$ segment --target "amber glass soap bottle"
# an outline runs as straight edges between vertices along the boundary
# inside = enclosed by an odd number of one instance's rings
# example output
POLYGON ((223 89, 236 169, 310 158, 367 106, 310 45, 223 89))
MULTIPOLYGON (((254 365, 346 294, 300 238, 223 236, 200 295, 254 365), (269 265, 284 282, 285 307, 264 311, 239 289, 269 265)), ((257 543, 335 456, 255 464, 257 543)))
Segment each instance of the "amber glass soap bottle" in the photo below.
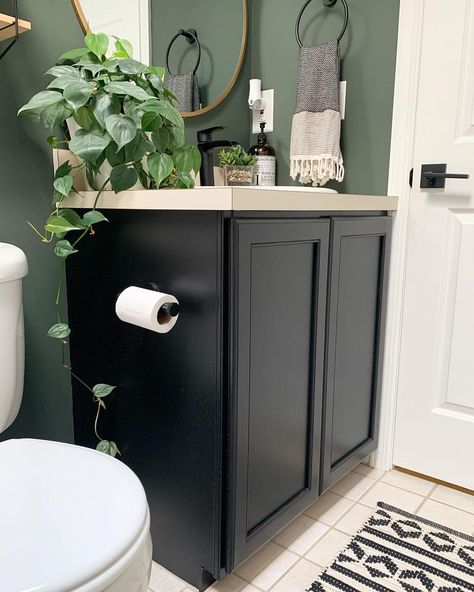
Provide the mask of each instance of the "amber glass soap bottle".
POLYGON ((257 161, 255 166, 254 181, 254 185, 265 186, 276 186, 276 172, 277 162, 275 149, 267 143, 267 136, 265 132, 265 123, 260 123, 261 132, 258 136, 257 144, 250 148, 249 153, 255 157, 257 161))

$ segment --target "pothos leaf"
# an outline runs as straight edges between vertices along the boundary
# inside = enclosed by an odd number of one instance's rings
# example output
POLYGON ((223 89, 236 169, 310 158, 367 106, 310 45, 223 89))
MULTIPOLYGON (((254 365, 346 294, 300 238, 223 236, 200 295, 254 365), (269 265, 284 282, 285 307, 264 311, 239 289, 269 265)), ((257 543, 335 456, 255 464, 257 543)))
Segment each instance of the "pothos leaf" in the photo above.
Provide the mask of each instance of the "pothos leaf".
POLYGON ((150 95, 144 90, 135 84, 131 82, 112 82, 104 87, 105 91, 111 94, 130 96, 143 101, 149 99, 150 95))
POLYGON ((72 166, 70 164, 69 160, 60 165, 56 170, 55 175, 55 179, 57 179, 66 175, 70 174, 72 170, 72 166))
POLYGON ((143 131, 150 132, 156 132, 162 127, 163 123, 162 117, 154 113, 144 113, 141 122, 141 126, 143 131))
POLYGON ((45 229, 53 234, 57 235, 61 235, 70 231, 79 230, 83 230, 83 228, 75 225, 70 222, 65 218, 58 215, 54 215, 48 218, 45 229))
POLYGON ((145 72, 148 73, 152 74, 159 77, 159 78, 163 79, 166 71, 164 67, 158 66, 148 66, 145 72))
POLYGON ((102 134, 80 129, 76 133, 69 143, 69 147, 71 151, 82 159, 94 165, 110 142, 110 136, 107 134, 102 134))
POLYGON ((83 217, 81 223, 81 227, 88 228, 95 224, 105 221, 108 221, 106 217, 100 212, 96 210, 91 211, 86 213, 83 217))
POLYGON ((74 60, 79 58, 89 53, 89 49, 87 48, 80 48, 76 49, 70 50, 61 55, 59 59, 60 61, 67 60, 74 60))
POLYGON ((106 158, 110 165, 114 167, 120 164, 124 164, 125 160, 125 149, 118 150, 118 147, 116 143, 112 141, 107 147, 105 152, 106 158))
POLYGON ((133 140, 136 136, 138 131, 134 121, 130 117, 120 114, 111 115, 106 118, 105 123, 107 130, 112 138, 120 149, 133 140))
POLYGON ((60 240, 55 244, 54 252, 58 257, 62 258, 66 258, 70 255, 78 252, 78 250, 74 248, 68 240, 60 240))
POLYGON ((138 61, 131 59, 127 58, 118 60, 117 65, 120 71, 125 74, 131 75, 142 74, 147 68, 147 66, 138 61))
POLYGON ((102 33, 95 34, 93 33, 88 33, 85 38, 85 43, 88 49, 93 53, 100 59, 106 55, 109 45, 109 40, 108 36, 102 33))
POLYGON ((81 80, 77 81, 73 81, 64 88, 63 95, 68 104, 72 109, 76 110, 85 105, 92 95, 92 92, 94 88, 94 84, 81 80))
POLYGON ((57 148, 58 146, 58 139, 56 136, 52 135, 47 138, 47 141, 53 149, 57 148))
POLYGON ((49 69, 45 74, 50 75, 54 77, 67 77, 79 79, 80 77, 80 73, 78 69, 72 66, 66 65, 61 65, 59 66, 55 66, 49 69))
POLYGON ((67 324, 63 323, 57 323, 51 327, 48 331, 48 336, 54 338, 58 339, 62 339, 66 338, 71 334, 71 330, 67 324))
POLYGON ((115 56, 118 57, 122 57, 133 58, 133 45, 128 41, 124 39, 116 39, 115 44, 115 51, 116 49, 115 56))
POLYGON ((112 457, 116 457, 117 454, 121 454, 116 443, 112 441, 103 440, 98 444, 96 448, 98 451, 108 455, 112 457))
POLYGON ((148 157, 147 162, 149 169, 150 173, 154 179, 158 188, 159 188, 162 182, 168 177, 169 177, 174 169, 174 163, 172 157, 166 154, 154 153, 148 157))
POLYGON ((119 164, 113 168, 110 177, 111 184, 113 189, 116 193, 127 190, 134 186, 138 180, 138 175, 136 170, 132 167, 128 167, 124 164, 119 164))
POLYGON ((65 101, 61 101, 52 105, 48 106, 41 110, 40 116, 40 120, 44 126, 52 130, 58 125, 66 121, 70 117, 72 113, 72 109, 67 105, 65 101))
POLYGON ((76 78, 71 77, 73 76, 61 76, 57 78, 56 78, 51 82, 49 84, 47 88, 50 89, 63 90, 71 84, 71 83, 80 81, 76 78))
POLYGON ((164 152, 168 150, 172 152, 184 145, 185 141, 184 129, 176 127, 164 126, 157 131, 151 134, 151 138, 156 148, 160 152, 164 152))
POLYGON ((196 173, 199 171, 201 164, 201 154, 196 146, 184 146, 174 152, 173 157, 176 166, 177 172, 184 172, 189 173, 194 170, 196 173))
POLYGON ((184 121, 181 115, 171 104, 166 101, 160 100, 156 98, 149 98, 140 105, 140 109, 146 112, 151 112, 161 116, 177 127, 184 127, 184 121))
POLYGON ((81 218, 78 213, 74 210, 73 209, 65 208, 66 209, 61 209, 60 213, 61 217, 65 219, 73 225, 77 227, 81 227, 81 218))
POLYGON ((120 113, 120 102, 117 96, 108 94, 102 91, 96 95, 93 101, 92 105, 92 109, 95 116, 98 121, 104 128, 106 118, 111 115, 120 113))
POLYGON ((95 396, 100 399, 105 397, 111 394, 116 388, 116 386, 112 386, 107 384, 97 384, 92 389, 95 396))
POLYGON ((156 148, 160 152, 165 152, 167 149, 172 150, 172 140, 170 132, 171 128, 167 126, 164 126, 151 134, 151 138, 156 148))
POLYGON ((26 111, 40 109, 44 108, 57 103, 63 99, 62 93, 52 90, 45 90, 47 91, 42 91, 33 96, 28 103, 21 108, 18 112, 18 116, 22 114, 26 111))
POLYGON ((66 175, 56 178, 53 185, 56 191, 63 196, 67 198, 70 194, 73 186, 73 178, 69 175, 66 175))
POLYGON ((125 146, 123 150, 125 157, 125 161, 121 162, 135 162, 140 161, 144 158, 147 153, 155 152, 155 148, 152 142, 148 139, 146 135, 141 132, 139 132, 134 140, 125 146))
POLYGON ((180 171, 177 176, 176 187, 178 189, 191 189, 195 186, 195 182, 194 179, 188 172, 184 171, 180 171))
POLYGON ((93 114, 88 106, 82 106, 74 112, 73 116, 76 123, 82 128, 87 130, 91 130, 95 126, 97 125, 97 121, 93 114))

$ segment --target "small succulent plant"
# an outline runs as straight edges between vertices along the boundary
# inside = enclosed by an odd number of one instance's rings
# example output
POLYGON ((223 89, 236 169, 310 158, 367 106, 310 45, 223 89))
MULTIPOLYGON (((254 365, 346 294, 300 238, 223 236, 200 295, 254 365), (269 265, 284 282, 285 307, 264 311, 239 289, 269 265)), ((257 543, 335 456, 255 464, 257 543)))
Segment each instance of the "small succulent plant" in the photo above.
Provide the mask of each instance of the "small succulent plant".
POLYGON ((248 166, 252 166, 256 164, 256 160, 253 156, 248 154, 241 146, 234 146, 231 148, 220 151, 219 156, 219 163, 222 168, 227 165, 248 166))

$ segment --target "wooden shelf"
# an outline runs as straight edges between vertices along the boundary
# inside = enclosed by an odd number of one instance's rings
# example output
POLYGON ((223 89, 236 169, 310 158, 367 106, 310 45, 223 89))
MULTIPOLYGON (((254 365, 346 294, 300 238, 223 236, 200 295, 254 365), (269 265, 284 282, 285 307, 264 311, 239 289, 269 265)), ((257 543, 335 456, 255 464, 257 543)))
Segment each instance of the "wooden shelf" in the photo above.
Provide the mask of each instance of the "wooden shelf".
MULTIPOLYGON (((16 29, 15 26, 15 18, 6 14, 0 13, 0 42, 7 40, 14 37, 16 29)), ((19 32, 20 34, 31 30, 31 23, 24 20, 18 19, 19 27, 19 32)))

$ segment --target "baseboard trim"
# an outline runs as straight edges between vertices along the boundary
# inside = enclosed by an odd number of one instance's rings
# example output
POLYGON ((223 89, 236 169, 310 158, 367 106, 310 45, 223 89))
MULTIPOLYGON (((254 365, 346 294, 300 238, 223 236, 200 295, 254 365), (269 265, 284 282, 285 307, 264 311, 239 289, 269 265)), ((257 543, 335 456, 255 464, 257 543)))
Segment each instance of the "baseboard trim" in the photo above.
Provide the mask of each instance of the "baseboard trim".
POLYGON ((407 469, 401 467, 395 466, 394 470, 413 476, 429 481, 436 484, 441 485, 454 490, 474 496, 474 491, 442 480, 429 476, 407 469))

